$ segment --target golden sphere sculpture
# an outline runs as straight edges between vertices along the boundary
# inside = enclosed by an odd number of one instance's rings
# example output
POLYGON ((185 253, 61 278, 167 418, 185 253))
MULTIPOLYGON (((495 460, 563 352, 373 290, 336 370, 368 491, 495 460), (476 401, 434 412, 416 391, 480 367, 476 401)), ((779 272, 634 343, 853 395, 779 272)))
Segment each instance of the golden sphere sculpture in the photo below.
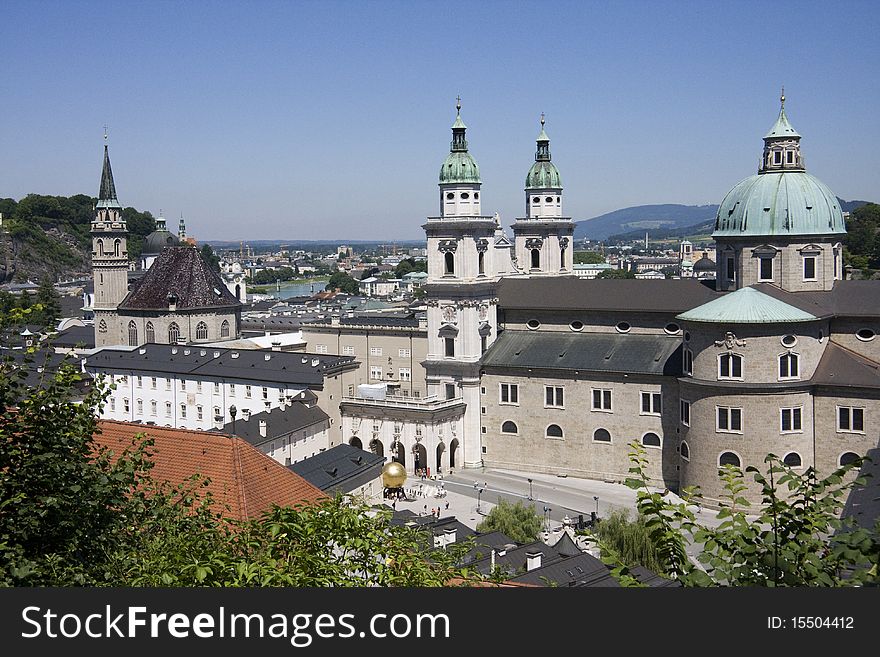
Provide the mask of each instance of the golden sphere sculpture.
POLYGON ((382 473, 383 483, 386 488, 398 488, 402 487, 406 480, 407 474, 404 466, 397 462, 393 461, 386 464, 383 468, 382 473))

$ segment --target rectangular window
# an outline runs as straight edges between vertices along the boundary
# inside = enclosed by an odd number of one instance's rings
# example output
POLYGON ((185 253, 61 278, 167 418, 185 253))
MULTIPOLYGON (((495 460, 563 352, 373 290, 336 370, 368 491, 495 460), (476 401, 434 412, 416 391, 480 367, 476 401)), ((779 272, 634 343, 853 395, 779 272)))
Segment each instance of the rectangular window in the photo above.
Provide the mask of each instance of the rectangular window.
POLYGON ((545 386, 545 407, 555 407, 560 408, 564 407, 564 398, 563 393, 564 387, 545 386))
POLYGON ((759 257, 759 281, 773 281, 773 257, 759 257))
POLYGON ((404 358, 409 358, 411 355, 411 349, 402 348, 398 350, 399 354, 399 357, 404 358))
POLYGON ((220 386, 219 382, 214 382, 213 386, 214 394, 219 394, 220 390, 220 386))
POLYGON ((411 368, 399 368, 399 379, 402 381, 411 381, 411 368))
POLYGON ((716 428, 718 432, 737 433, 742 433, 742 408, 717 407, 717 423, 716 428))
POLYGON ((370 378, 376 380, 382 380, 382 370, 381 366, 370 366, 370 378))
POLYGON ((327 346, 328 345, 322 344, 317 344, 316 347, 316 353, 323 354, 324 354, 328 353, 327 346))
POLYGON ((151 388, 155 390, 156 388, 157 390, 157 377, 151 377, 151 388))
POLYGON ((171 417, 172 413, 172 403, 170 402, 166 402, 165 407, 165 413, 166 417, 171 417))
POLYGON ((129 413, 130 412, 129 399, 124 397, 123 402, 123 409, 125 413, 129 413))
POLYGON ((681 424, 686 426, 690 426, 690 402, 685 400, 680 400, 680 418, 681 424))
POLYGON ((203 408, 200 404, 196 407, 197 413, 197 419, 199 420, 203 420, 203 408))
POLYGON ((787 163, 792 165, 793 161, 793 152, 791 151, 787 151, 786 153, 787 163))
POLYGON ((187 415, 187 408, 185 404, 181 404, 180 407, 180 418, 185 419, 187 415))
POLYGON ((611 389, 592 389, 592 410, 597 411, 612 411, 612 393, 611 389))
POLYGON ((157 405, 158 407, 157 401, 153 400, 152 402, 151 400, 151 416, 157 416, 158 412, 157 405))
POLYGON ((382 356, 383 352, 381 347, 371 347, 370 350, 370 355, 373 356, 382 356))
POLYGON ((775 151, 773 155, 774 163, 777 164, 781 164, 781 152, 779 151, 775 151))
POLYGON ((139 399, 137 401, 137 414, 142 416, 143 412, 143 400, 139 399))
POLYGON ((779 378, 782 379, 799 378, 799 358, 797 354, 793 353, 788 353, 780 356, 779 359, 779 378))
POLYGON ((197 393, 201 393, 202 391, 202 381, 197 381, 196 384, 196 391, 197 393))
POLYGON ((229 387, 229 392, 230 396, 235 396, 235 384, 230 384, 229 387))
POLYGON ((719 379, 742 379, 742 356, 735 354, 723 354, 719 356, 719 379))
POLYGON ((735 281, 735 258, 732 256, 728 256, 725 261, 726 265, 726 277, 728 281, 735 281))
POLYGON ((268 388, 266 387, 262 387, 262 397, 265 401, 266 400, 268 399, 268 388))
POLYGON ((446 399, 454 399, 456 394, 456 388, 455 384, 446 384, 445 389, 446 387, 446 399))
POLYGON ((685 375, 692 376, 693 374, 693 353, 690 349, 686 348, 683 351, 683 371, 685 375))
POLYGON ((171 390, 172 388, 172 380, 169 378, 165 380, 166 386, 166 390, 171 390))
POLYGON ((641 392, 641 409, 640 414, 657 415, 661 415, 661 405, 662 397, 661 393, 647 392, 641 392))
POLYGON ((109 401, 110 405, 110 409, 111 411, 115 411, 115 406, 116 406, 115 402, 115 398, 111 397, 110 397, 109 401))
POLYGON ((802 432, 802 407, 795 407, 793 408, 785 408, 781 409, 781 432, 802 432))
POLYGON ((454 338, 448 337, 444 339, 445 349, 445 357, 455 357, 455 342, 454 338))
POLYGON ((252 386, 250 385, 245 385, 245 398, 251 399, 252 395, 252 386))
POLYGON ((843 431, 860 433, 864 433, 864 408, 838 406, 838 431, 843 431))
POLYGON ((186 380, 184 379, 180 379, 180 390, 182 391, 186 391, 186 380))
POLYGON ((354 346, 348 345, 344 346, 343 347, 343 355, 355 355, 355 350, 354 346))
POLYGON ((804 280, 816 280, 816 256, 805 256, 803 261, 804 265, 804 280))
POLYGON ((136 383, 138 388, 141 388, 142 386, 142 378, 139 374, 136 378, 136 383))
POLYGON ((505 404, 518 405, 518 384, 502 383, 500 385, 500 403, 505 404))
POLYGON ((216 406, 215 406, 213 410, 214 412, 214 417, 218 419, 222 419, 221 410, 220 412, 220 407, 216 406))

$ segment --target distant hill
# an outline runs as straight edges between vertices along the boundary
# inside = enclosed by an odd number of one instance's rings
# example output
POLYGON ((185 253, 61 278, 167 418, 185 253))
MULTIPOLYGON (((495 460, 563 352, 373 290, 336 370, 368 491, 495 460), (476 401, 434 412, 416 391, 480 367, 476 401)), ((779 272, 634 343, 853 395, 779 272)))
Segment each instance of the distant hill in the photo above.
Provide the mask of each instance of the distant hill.
POLYGON ((640 231, 643 235, 645 231, 674 229, 687 227, 714 219, 718 206, 714 205, 693 206, 677 204, 663 204, 659 205, 644 205, 625 208, 575 223, 574 239, 604 240, 611 236, 640 231))
MULTIPOLYGON (((661 239, 711 233, 717 211, 718 205, 693 206, 677 204, 635 206, 621 209, 586 220, 575 222, 574 239, 604 240, 611 239, 615 241, 637 239, 647 232, 652 239, 661 239)), ((860 200, 846 201, 837 197, 842 211, 849 212, 868 203, 860 200)))

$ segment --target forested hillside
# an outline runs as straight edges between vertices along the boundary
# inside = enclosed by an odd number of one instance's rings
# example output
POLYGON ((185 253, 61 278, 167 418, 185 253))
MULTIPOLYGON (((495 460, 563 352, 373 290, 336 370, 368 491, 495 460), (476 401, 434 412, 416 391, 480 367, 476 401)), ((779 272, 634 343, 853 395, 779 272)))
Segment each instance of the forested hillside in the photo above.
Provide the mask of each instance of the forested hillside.
MULTIPOLYGON (((91 250, 90 223, 94 215, 95 198, 80 194, 69 197, 30 194, 18 201, 10 198, 0 199, 0 212, 3 218, 2 233, 0 237, 0 283, 11 282, 39 281, 47 276, 53 280, 72 277, 78 274, 90 274, 90 254, 91 250)), ((122 211, 129 230, 128 248, 130 260, 139 258, 144 237, 155 229, 155 221, 151 213, 128 207, 122 211)))

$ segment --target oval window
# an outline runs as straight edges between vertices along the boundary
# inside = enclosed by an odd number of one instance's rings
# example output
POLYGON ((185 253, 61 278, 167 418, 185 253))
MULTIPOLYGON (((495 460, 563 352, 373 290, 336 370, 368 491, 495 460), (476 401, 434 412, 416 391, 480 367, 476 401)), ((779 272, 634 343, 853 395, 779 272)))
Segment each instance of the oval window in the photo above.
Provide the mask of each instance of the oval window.
POLYGON ((553 197, 549 197, 549 196, 545 198, 545 202, 548 203, 552 203, 553 201, 553 197))
POLYGON ((476 192, 474 194, 474 199, 479 199, 479 194, 480 193, 476 192))
POLYGON ((556 202, 558 203, 561 202, 561 197, 557 196, 556 198, 556 202))
POLYGON ((621 322, 616 325, 616 330, 620 333, 626 333, 630 331, 631 327, 630 323, 625 322, 621 322))
POLYGON ((569 326, 572 331, 582 331, 584 327, 584 326, 583 322, 579 321, 572 321, 569 326))
POLYGON ((536 196, 537 197, 533 197, 532 200, 533 203, 538 203, 540 202, 540 198, 536 196))
POLYGON ((781 344, 784 346, 789 348, 795 346, 797 343, 797 338, 793 335, 789 334, 781 337, 781 344))
POLYGON ((453 200, 454 198, 454 193, 450 192, 446 194, 447 201, 448 200, 453 200))
POLYGON ((669 323, 664 328, 665 332, 672 335, 679 333, 681 329, 679 325, 675 323, 669 323))
POLYGON ((465 192, 464 192, 460 195, 462 199, 469 199, 470 197, 469 193, 465 192))
POLYGON ((684 334, 684 340, 689 343, 691 336, 689 331, 685 331, 684 334))
POLYGON ((873 340, 876 334, 872 329, 864 328, 859 330, 856 334, 857 338, 862 341, 869 341, 873 340))
POLYGON ((540 326, 540 322, 536 319, 532 319, 527 322, 527 327, 531 330, 535 330, 539 328, 540 326))

